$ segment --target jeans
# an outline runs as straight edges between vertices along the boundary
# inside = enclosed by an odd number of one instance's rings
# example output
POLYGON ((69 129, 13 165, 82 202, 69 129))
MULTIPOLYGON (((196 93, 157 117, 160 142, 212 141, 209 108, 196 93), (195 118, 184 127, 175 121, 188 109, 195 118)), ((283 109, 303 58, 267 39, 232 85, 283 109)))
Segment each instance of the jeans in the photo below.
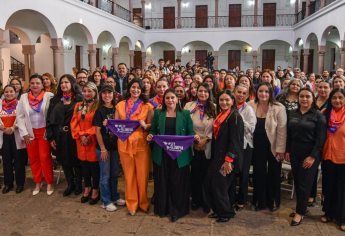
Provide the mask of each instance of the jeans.
POLYGON ((112 202, 117 201, 120 197, 118 191, 118 181, 117 177, 119 172, 119 159, 117 150, 109 151, 108 152, 108 159, 104 161, 102 160, 101 159, 101 151, 98 149, 96 149, 96 152, 100 169, 100 182, 101 200, 105 206, 112 202))

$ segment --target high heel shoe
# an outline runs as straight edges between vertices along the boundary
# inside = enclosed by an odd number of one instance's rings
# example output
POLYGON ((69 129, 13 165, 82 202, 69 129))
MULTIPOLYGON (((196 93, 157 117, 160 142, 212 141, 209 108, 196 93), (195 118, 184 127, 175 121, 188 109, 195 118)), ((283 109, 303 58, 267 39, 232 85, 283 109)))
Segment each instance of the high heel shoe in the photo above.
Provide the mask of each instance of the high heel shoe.
POLYGON ((40 187, 39 189, 34 189, 32 193, 33 196, 37 195, 37 193, 38 195, 40 191, 40 187))
POLYGON ((94 205, 97 204, 100 199, 100 195, 98 192, 98 196, 95 198, 90 198, 89 203, 90 205, 94 205))
POLYGON ((88 202, 90 197, 91 191, 90 191, 87 196, 84 196, 84 194, 81 198, 81 203, 87 203, 88 202))

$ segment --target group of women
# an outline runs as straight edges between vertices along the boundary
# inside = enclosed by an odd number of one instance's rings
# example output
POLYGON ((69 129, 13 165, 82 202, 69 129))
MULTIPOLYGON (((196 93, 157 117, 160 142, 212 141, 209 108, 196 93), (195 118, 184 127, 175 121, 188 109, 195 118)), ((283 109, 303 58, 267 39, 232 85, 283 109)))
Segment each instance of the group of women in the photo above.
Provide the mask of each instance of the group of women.
POLYGON ((326 81, 320 80, 317 87, 305 86, 300 79, 293 79, 283 88, 276 83, 275 73, 264 71, 260 74, 259 83, 254 84, 250 74, 238 77, 230 73, 221 78, 205 74, 204 79, 199 73, 191 74, 181 71, 176 75, 162 75, 158 79, 152 71, 146 71, 141 78, 131 78, 128 82, 126 94, 120 100, 115 91, 116 82, 113 77, 102 78, 98 72, 82 87, 78 86, 75 78, 67 74, 62 76, 57 83, 55 95, 52 89, 45 89, 42 76, 35 74, 30 77, 28 93, 22 93, 19 80, 14 79, 4 89, 0 117, 0 137, 5 175, 3 193, 12 190, 15 175, 17 194, 24 190, 26 153, 29 159, 34 180, 36 184, 33 195, 39 194, 44 179, 47 184, 47 195, 53 194, 53 170, 51 152, 62 165, 67 181, 67 187, 62 195, 82 194, 81 202, 93 205, 101 199, 103 207, 110 212, 116 210, 116 205, 126 205, 130 215, 135 215, 138 210, 148 213, 150 205, 147 191, 151 158, 153 163, 154 189, 153 201, 155 214, 161 217, 169 216, 173 222, 189 213, 190 205, 193 211, 200 208, 218 222, 226 222, 235 216, 235 212, 245 207, 248 200, 249 169, 253 164, 253 195, 252 204, 256 211, 268 208, 272 212, 279 209, 281 201, 280 191, 282 162, 287 160, 291 163, 296 193, 296 211, 292 213, 291 227, 302 223, 308 207, 319 165, 322 162, 324 213, 320 220, 325 223, 335 220, 339 225, 341 230, 345 230, 345 159, 343 154, 345 137, 345 91, 343 87, 335 87, 335 81, 344 77, 333 78, 333 86, 326 81), (154 141, 155 135, 194 136, 194 144, 174 159, 154 141), (138 121, 140 125, 126 140, 118 139, 107 127, 108 119, 138 121), (117 185, 120 160, 125 179, 125 201, 120 198, 117 185))

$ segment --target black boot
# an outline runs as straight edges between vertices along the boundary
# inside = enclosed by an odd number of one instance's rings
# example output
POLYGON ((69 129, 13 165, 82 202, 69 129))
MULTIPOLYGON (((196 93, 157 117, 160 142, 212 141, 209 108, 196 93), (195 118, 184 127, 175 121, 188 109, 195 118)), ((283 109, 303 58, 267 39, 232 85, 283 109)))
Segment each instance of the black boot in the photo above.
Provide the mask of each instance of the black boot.
POLYGON ((72 184, 68 184, 68 186, 63 193, 64 198, 65 197, 68 196, 75 190, 75 186, 74 183, 72 184))

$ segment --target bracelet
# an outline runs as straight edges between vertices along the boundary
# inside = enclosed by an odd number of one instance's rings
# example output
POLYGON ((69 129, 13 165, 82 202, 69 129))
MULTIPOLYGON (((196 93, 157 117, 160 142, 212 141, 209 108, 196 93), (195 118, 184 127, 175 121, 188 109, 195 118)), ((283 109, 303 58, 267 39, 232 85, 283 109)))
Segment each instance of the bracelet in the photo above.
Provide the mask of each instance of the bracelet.
POLYGON ((107 150, 101 150, 101 153, 103 153, 107 152, 107 150))

